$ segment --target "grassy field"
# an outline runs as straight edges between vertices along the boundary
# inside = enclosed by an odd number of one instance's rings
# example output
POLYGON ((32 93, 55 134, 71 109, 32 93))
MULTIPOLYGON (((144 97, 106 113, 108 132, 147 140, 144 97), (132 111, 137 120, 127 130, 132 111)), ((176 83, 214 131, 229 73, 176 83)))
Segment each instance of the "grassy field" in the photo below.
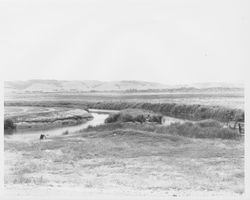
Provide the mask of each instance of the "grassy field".
POLYGON ((20 93, 8 95, 5 95, 5 101, 59 101, 76 102, 83 101, 94 102, 103 101, 114 102, 118 102, 122 100, 126 102, 137 103, 166 103, 191 104, 197 104, 211 106, 222 106, 227 108, 238 109, 244 109, 244 90, 240 89, 239 91, 227 91, 211 92, 207 91, 203 92, 192 92, 194 91, 186 92, 166 92, 161 93, 157 92, 137 93, 125 93, 121 92, 105 93, 98 92, 92 93, 33 93, 20 93))
POLYGON ((87 191, 94 194, 101 193, 139 195, 155 195, 180 196, 184 197, 195 195, 207 196, 220 195, 237 196, 243 194, 245 190, 244 181, 244 137, 239 137, 238 133, 222 126, 226 122, 240 118, 244 119, 244 97, 241 93, 187 94, 136 94, 108 93, 54 94, 45 93, 39 94, 16 95, 12 98, 5 98, 5 116, 15 120, 20 119, 14 113, 26 121, 33 121, 35 125, 42 120, 48 121, 60 118, 65 118, 66 114, 72 116, 70 112, 91 108, 95 109, 124 110, 114 115, 118 115, 116 123, 110 123, 76 132, 52 137, 41 142, 37 139, 29 140, 11 140, 9 136, 4 138, 5 162, 4 184, 10 194, 14 194, 18 189, 30 192, 39 190, 39 194, 44 195, 49 189, 54 190, 61 188, 76 188, 83 192, 87 191), (152 115, 163 115, 185 119, 182 123, 175 123, 169 126, 144 121, 139 115, 152 115))
POLYGON ((91 128, 72 135, 65 135, 41 142, 37 141, 29 142, 15 142, 5 139, 5 184, 10 191, 21 185, 24 187, 35 188, 45 186, 51 188, 55 188, 67 186, 81 188, 82 191, 86 190, 96 192, 112 191, 112 194, 117 192, 123 194, 160 194, 174 196, 183 196, 196 195, 200 194, 204 196, 215 195, 240 195, 244 193, 244 142, 242 139, 232 140, 210 139, 203 139, 191 138, 165 133, 164 134, 135 128, 124 124, 122 128, 102 127, 91 128))

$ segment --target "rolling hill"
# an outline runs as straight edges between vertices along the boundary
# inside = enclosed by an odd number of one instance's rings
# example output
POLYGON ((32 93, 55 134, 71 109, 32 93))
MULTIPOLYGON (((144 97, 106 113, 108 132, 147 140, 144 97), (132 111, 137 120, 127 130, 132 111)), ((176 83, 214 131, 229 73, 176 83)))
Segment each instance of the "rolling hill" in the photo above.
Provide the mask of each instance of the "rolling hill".
POLYGON ((136 90, 160 89, 168 88, 168 86, 163 84, 157 83, 137 81, 115 81, 111 82, 93 81, 68 81, 46 80, 30 80, 28 81, 6 81, 4 85, 5 91, 28 92, 61 92, 80 91, 78 92, 85 91, 122 91, 135 89, 136 90))
POLYGON ((182 85, 167 85, 159 83, 152 82, 138 81, 112 81, 108 82, 91 80, 83 81, 70 81, 48 80, 30 80, 26 81, 5 81, 4 84, 5 92, 76 92, 99 91, 113 91, 148 90, 187 90, 206 89, 216 88, 217 90, 221 88, 243 88, 243 84, 211 83, 202 83, 182 85))

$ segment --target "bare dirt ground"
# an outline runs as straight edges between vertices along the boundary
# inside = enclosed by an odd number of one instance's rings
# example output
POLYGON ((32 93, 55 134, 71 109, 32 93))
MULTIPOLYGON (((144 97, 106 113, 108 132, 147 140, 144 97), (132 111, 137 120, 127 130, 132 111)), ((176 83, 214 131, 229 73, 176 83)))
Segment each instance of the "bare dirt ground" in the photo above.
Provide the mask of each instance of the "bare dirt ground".
POLYGON ((140 131, 128 130, 114 130, 116 131, 84 132, 78 133, 74 135, 58 136, 41 142, 37 140, 27 142, 17 141, 5 140, 5 192, 7 196, 24 195, 39 195, 40 194, 53 195, 64 192, 63 195, 108 195, 112 196, 116 195, 139 196, 143 195, 180 197, 191 196, 241 196, 244 192, 244 141, 239 140, 201 139, 195 139, 177 136, 140 131))

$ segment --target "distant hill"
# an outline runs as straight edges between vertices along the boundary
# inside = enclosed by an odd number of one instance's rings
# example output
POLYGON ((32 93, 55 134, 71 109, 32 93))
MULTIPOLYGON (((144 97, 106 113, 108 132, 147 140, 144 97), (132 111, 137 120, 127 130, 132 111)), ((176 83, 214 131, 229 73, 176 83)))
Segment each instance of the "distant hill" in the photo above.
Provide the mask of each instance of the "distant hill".
POLYGON ((137 81, 115 81, 111 82, 93 81, 67 81, 47 80, 31 80, 27 81, 6 81, 4 84, 5 90, 9 91, 24 92, 61 92, 80 91, 78 92, 85 91, 122 91, 134 89, 137 90, 160 89, 168 88, 168 86, 163 84, 157 83, 137 81))
POLYGON ((29 80, 27 81, 6 81, 4 84, 5 92, 76 92, 99 91, 143 91, 157 91, 155 90, 164 91, 168 90, 171 91, 183 91, 187 90, 187 91, 203 89, 210 89, 219 90, 223 88, 243 88, 243 84, 213 83, 201 83, 185 85, 167 85, 159 83, 152 82, 136 81, 113 81, 109 82, 99 81, 69 81, 47 80, 29 80))
POLYGON ((190 84, 182 85, 182 87, 192 87, 201 89, 204 88, 244 88, 244 84, 242 83, 231 83, 215 82, 207 82, 205 83, 194 83, 190 84))

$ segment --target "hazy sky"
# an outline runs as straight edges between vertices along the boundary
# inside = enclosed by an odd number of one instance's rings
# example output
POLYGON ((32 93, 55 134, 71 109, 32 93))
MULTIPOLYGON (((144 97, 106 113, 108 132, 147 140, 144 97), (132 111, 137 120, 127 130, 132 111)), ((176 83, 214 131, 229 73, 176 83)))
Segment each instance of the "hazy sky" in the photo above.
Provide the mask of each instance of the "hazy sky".
POLYGON ((31 0, 18 1, 0 0, 0 29, 1 57, 0 61, 5 80, 45 79, 84 80, 138 80, 153 81, 165 83, 178 83, 224 81, 242 81, 244 77, 244 70, 250 66, 249 54, 250 50, 250 20, 250 1, 232 0, 153 0, 109 1, 91 0, 93 1, 75 0, 43 0, 39 1, 31 0))

